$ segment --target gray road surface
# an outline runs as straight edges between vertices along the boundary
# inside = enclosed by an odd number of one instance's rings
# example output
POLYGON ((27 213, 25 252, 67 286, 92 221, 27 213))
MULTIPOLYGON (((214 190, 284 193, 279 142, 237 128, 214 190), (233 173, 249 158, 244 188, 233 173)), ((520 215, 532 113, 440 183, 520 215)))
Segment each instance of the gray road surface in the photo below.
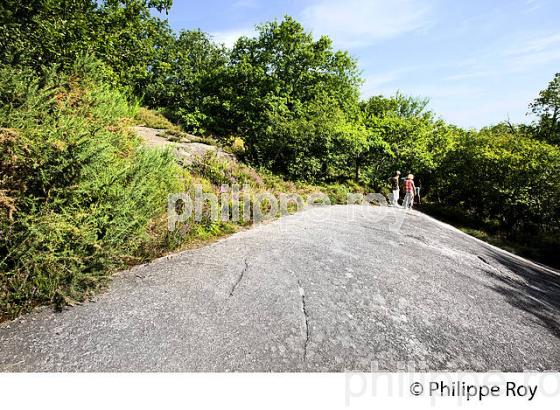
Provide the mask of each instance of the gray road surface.
POLYGON ((0 371, 333 371, 356 370, 461 370, 483 371, 560 370, 560 277, 557 272, 541 267, 476 240, 422 214, 381 207, 337 206, 312 209, 246 230, 206 247, 163 258, 119 274, 108 291, 94 301, 55 314, 49 307, 0 326, 0 371))

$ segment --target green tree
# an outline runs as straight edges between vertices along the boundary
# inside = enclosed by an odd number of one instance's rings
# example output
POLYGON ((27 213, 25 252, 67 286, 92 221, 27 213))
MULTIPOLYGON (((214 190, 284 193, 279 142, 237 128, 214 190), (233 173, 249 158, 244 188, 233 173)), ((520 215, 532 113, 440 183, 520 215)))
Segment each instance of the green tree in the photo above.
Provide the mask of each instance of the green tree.
POLYGON ((172 38, 168 43, 157 60, 151 66, 150 74, 143 87, 144 99, 145 103, 153 107, 162 107, 171 119, 180 123, 186 130, 201 133, 208 127, 212 125, 211 118, 213 117, 212 106, 216 102, 215 91, 215 86, 228 61, 226 49, 214 43, 208 35, 198 30, 181 32, 177 38, 172 38))
POLYGON ((543 140, 556 145, 560 144, 560 73, 557 73, 546 89, 540 92, 539 95, 530 106, 533 113, 539 116, 536 134, 537 137, 543 140))
POLYGON ((557 170, 560 166, 560 152, 559 148, 520 133, 515 129, 500 125, 493 127, 487 127, 478 132, 474 131, 464 132, 460 134, 454 147, 446 156, 440 168, 443 178, 439 179, 436 189, 440 200, 448 206, 458 206, 466 212, 476 216, 480 221, 495 221, 501 229, 511 233, 535 233, 539 231, 550 232, 557 229, 560 218, 560 191, 555 187, 557 170))
POLYGON ((338 137, 356 134, 346 132, 359 118, 358 100, 360 79, 356 61, 345 52, 333 51, 331 40, 324 36, 315 41, 310 33, 305 32, 303 26, 290 17, 285 17, 283 21, 266 23, 257 27, 258 35, 254 38, 241 37, 232 49, 229 64, 223 75, 219 91, 223 122, 215 124, 215 129, 224 134, 230 133, 240 135, 245 139, 248 160, 294 178, 326 179, 338 176, 330 175, 329 164, 333 156, 338 154, 338 137))
POLYGON ((368 165, 371 184, 380 191, 386 184, 386 180, 396 170, 403 172, 412 172, 421 180, 424 187, 429 186, 442 159, 453 144, 454 130, 442 121, 435 119, 433 113, 426 109, 429 100, 410 97, 398 93, 392 97, 375 96, 361 103, 365 125, 369 133, 368 151, 364 156, 368 165))
POLYGON ((149 65, 157 51, 161 36, 170 32, 167 23, 151 15, 150 10, 166 11, 171 7, 172 0, 107 0, 103 1, 87 0, 6 0, 0 6, 0 64, 32 68, 39 72, 44 68, 56 64, 67 70, 82 55, 92 55, 105 62, 113 76, 113 82, 133 87, 148 74, 149 65))

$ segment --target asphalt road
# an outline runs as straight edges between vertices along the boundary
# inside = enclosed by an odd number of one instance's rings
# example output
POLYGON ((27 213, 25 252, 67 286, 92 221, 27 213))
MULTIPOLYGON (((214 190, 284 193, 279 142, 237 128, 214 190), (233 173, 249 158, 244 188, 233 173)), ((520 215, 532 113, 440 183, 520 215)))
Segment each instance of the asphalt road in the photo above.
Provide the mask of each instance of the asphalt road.
POLYGON ((49 307, 0 326, 0 371, 228 371, 461 370, 484 371, 560 370, 560 275, 472 238, 420 213, 381 207, 335 206, 311 209, 236 234, 211 245, 158 260, 118 274, 108 291, 93 301, 55 314, 49 307))

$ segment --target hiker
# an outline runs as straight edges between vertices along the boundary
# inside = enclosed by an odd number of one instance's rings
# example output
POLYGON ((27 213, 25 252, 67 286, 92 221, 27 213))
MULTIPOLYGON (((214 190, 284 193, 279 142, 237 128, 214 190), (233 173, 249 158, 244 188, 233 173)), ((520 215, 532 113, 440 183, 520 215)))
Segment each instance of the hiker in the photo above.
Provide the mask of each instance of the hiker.
POLYGON ((391 186, 392 192, 391 205, 396 206, 398 206, 399 195, 400 193, 399 187, 399 183, 400 171, 396 171, 393 176, 389 179, 391 186))
POLYGON ((421 189, 421 181, 422 180, 418 179, 416 187, 416 192, 415 192, 418 199, 418 203, 420 206, 421 202, 421 197, 420 193, 421 189))
POLYGON ((405 196, 403 200, 403 207, 406 209, 412 209, 412 205, 413 205, 416 188, 413 179, 414 179, 414 175, 412 174, 408 174, 404 183, 405 192, 405 196))

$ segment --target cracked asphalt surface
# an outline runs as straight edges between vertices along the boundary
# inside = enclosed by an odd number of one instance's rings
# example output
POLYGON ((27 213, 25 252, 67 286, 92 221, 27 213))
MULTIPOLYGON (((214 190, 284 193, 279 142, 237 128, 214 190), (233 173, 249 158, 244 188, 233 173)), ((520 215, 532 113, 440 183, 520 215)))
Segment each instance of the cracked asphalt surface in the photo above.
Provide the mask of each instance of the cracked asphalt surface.
POLYGON ((523 371, 560 370, 560 274, 481 242, 420 213, 384 207, 334 206, 309 209, 241 232, 213 244, 160 259, 118 274, 109 289, 91 302, 56 313, 47 307, 0 326, 0 371, 269 371, 420 370, 523 371))

